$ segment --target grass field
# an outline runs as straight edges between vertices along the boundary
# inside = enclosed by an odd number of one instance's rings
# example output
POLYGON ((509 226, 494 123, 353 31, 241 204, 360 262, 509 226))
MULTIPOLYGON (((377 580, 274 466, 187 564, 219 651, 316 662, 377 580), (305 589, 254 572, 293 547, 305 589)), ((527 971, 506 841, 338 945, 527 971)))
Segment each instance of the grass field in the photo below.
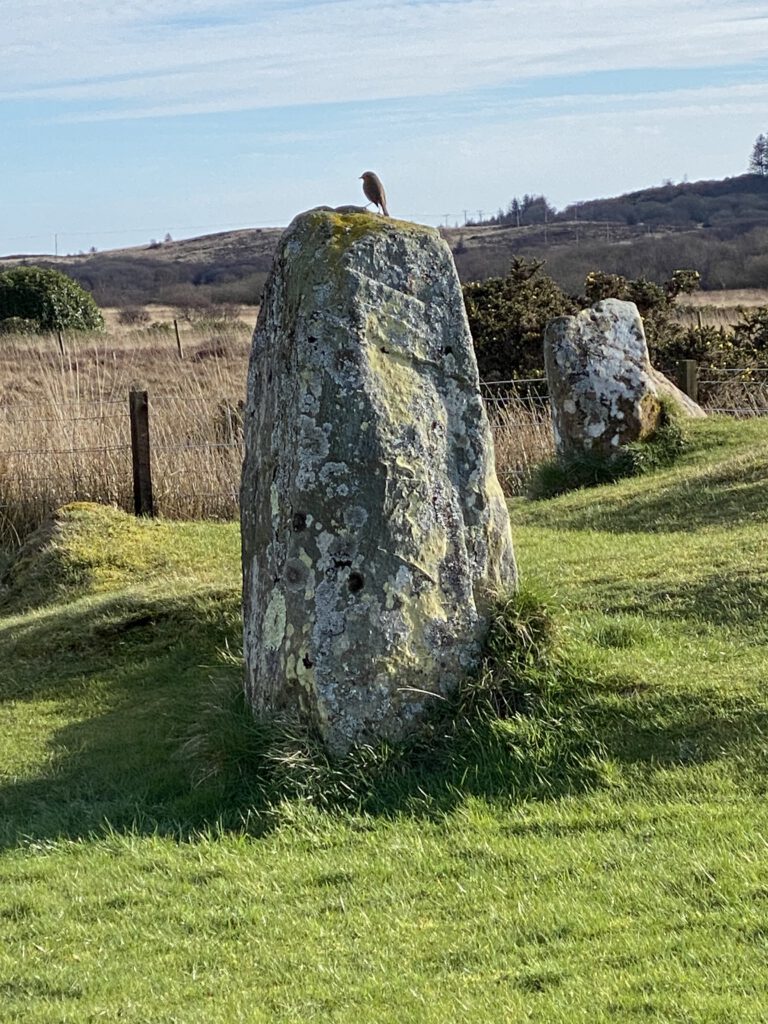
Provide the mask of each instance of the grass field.
POLYGON ((245 756, 254 743, 232 709, 239 678, 239 540, 235 524, 145 522, 93 505, 72 506, 27 546, 4 577, 0 620, 0 1021, 33 1024, 117 1020, 138 1024, 265 1022, 702 1022, 764 1022, 768 1017, 768 817, 765 776, 768 721, 768 422, 711 420, 692 423, 692 448, 675 469, 542 503, 512 502, 515 542, 527 588, 547 594, 557 633, 548 676, 524 713, 488 721, 471 757, 449 737, 436 742, 434 762, 388 754, 388 773, 341 769, 312 777, 285 760, 286 785, 265 782, 245 756))

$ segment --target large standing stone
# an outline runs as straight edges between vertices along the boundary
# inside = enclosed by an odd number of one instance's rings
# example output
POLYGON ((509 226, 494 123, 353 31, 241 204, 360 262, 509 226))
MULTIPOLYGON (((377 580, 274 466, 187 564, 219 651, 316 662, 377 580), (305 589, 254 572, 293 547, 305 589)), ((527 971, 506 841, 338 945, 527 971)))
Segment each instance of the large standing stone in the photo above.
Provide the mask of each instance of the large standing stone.
POLYGON ((451 691, 477 662, 493 595, 515 583, 515 566, 507 510, 495 473, 491 434, 479 392, 477 367, 451 251, 434 230, 381 217, 321 208, 298 216, 283 236, 265 293, 254 337, 248 379, 241 505, 244 582, 244 640, 247 694, 256 712, 293 710, 318 729, 331 752, 344 753, 352 744, 403 737, 435 700, 451 691))
POLYGON ((611 456, 622 445, 649 437, 659 424, 662 413, 661 393, 674 398, 688 415, 704 415, 703 411, 666 378, 651 367, 642 320, 634 303, 607 298, 574 316, 559 317, 549 323, 545 332, 544 353, 557 451, 561 454, 589 451, 611 456))

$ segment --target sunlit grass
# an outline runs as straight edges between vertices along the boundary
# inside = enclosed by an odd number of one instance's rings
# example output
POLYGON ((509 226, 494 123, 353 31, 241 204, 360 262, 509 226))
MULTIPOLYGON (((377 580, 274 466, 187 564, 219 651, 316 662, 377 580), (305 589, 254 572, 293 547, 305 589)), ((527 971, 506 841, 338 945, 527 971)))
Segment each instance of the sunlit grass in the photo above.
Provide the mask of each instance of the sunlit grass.
POLYGON ((331 763, 299 737, 251 726, 238 699, 240 569, 236 524, 139 522, 108 509, 75 506, 8 576, 0 610, 0 1019, 12 1021, 247 1022, 641 1021, 762 1022, 768 1009, 768 872, 765 768, 768 751, 768 481, 768 423, 701 422, 692 427, 692 445, 677 465, 653 474, 536 503, 513 502, 513 531, 527 590, 500 618, 486 677, 469 684, 451 717, 436 720, 432 746, 358 752, 348 763, 331 763))

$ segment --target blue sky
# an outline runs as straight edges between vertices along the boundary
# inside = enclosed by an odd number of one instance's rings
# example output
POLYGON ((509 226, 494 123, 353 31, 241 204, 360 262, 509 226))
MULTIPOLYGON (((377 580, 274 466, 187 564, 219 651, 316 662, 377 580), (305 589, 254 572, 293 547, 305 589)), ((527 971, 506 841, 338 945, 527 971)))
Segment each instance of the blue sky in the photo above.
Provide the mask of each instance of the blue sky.
POLYGON ((555 206, 661 183, 665 180, 715 178, 744 173, 754 137, 768 130, 768 0, 579 0, 224 0, 0 0, 0 253, 73 252, 146 243, 169 232, 176 238, 240 227, 285 225, 295 213, 315 205, 361 202, 359 174, 374 168, 385 182, 391 214, 436 225, 494 211, 525 192, 544 193, 555 206))

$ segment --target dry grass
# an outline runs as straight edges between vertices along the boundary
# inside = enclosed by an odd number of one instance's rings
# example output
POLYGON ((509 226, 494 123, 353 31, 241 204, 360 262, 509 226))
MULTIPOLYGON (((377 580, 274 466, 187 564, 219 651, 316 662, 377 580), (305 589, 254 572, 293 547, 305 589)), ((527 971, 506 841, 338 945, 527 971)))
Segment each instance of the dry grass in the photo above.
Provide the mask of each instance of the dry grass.
POLYGON ((107 334, 65 339, 66 351, 62 357, 55 336, 4 337, 0 350, 0 545, 7 545, 37 526, 51 510, 69 501, 91 500, 133 508, 128 393, 133 385, 149 390, 154 492, 158 512, 169 518, 231 518, 236 512, 242 453, 236 416, 229 413, 243 397, 252 325, 239 323, 183 325, 184 360, 179 359, 174 331, 114 329, 107 334))
POLYGON ((732 289, 716 291, 701 291, 681 297, 680 302, 685 305, 711 307, 715 308, 754 307, 768 306, 768 289, 732 289))
MULTIPOLYGON (((200 316, 197 317, 197 327, 176 307, 158 304, 151 304, 141 307, 149 318, 147 322, 167 329, 167 336, 170 346, 176 345, 173 323, 174 318, 179 325, 182 339, 199 331, 200 316)), ((118 344, 122 341, 127 342, 132 346, 142 343, 142 336, 147 329, 132 331, 121 324, 122 308, 106 307, 101 309, 108 330, 118 344)), ((238 305, 233 309, 228 311, 228 315, 251 329, 255 323, 259 309, 258 305, 238 305)))
POLYGON ((698 292, 680 297, 677 301, 679 321, 686 326, 701 326, 727 329, 735 325, 739 320, 743 311, 768 306, 768 289, 734 289, 732 290, 698 292))
POLYGON ((491 415, 491 421, 494 439, 497 474, 505 495, 509 497, 525 493, 535 466, 554 455, 554 441, 551 416, 548 404, 534 399, 526 399, 512 396, 507 402, 496 406, 491 415))
MULTIPOLYGON (((129 511, 134 507, 127 394, 133 385, 149 390, 154 498, 158 512, 166 518, 231 518, 237 515, 242 449, 236 404, 243 399, 254 310, 248 310, 248 318, 224 323, 180 323, 185 358, 180 360, 173 328, 129 328, 116 326, 116 316, 110 313, 107 333, 65 338, 65 354, 61 354, 56 336, 21 335, 2 338, 0 354, 0 547, 11 545, 38 526, 51 511, 68 502, 86 500, 112 504, 129 511)), ((491 405, 499 477, 507 495, 523 492, 534 465, 552 452, 551 424, 546 404, 512 395, 506 404, 491 405)), ((171 314, 170 310, 152 310, 153 322, 171 314)))
MULTIPOLYGON (((249 308, 237 321, 180 323, 185 359, 179 358, 173 327, 131 328, 115 326, 115 314, 109 316, 111 327, 105 334, 65 338, 65 354, 61 354, 56 336, 13 336, 2 338, 0 357, 0 548, 13 543, 40 524, 51 511, 69 501, 92 500, 133 510, 128 393, 133 385, 149 390, 154 495, 158 513, 168 518, 231 518, 237 515, 242 449, 237 410, 244 393, 251 332, 257 310, 249 308)), ((548 402, 537 394, 532 381, 529 391, 509 391, 502 398, 488 385, 489 408, 495 442, 497 473, 507 496, 525 493, 534 467, 552 456, 554 447, 548 402)), ((721 373, 717 380, 702 381, 702 399, 711 411, 725 410, 740 415, 767 414, 768 384, 765 373, 752 372, 749 376, 721 373)), ((173 310, 152 309, 153 323, 173 316, 173 310)))
POLYGON ((725 413, 741 419, 768 415, 768 367, 751 367, 750 368, 726 370, 710 369, 702 373, 699 382, 699 402, 705 410, 711 413, 725 413))

